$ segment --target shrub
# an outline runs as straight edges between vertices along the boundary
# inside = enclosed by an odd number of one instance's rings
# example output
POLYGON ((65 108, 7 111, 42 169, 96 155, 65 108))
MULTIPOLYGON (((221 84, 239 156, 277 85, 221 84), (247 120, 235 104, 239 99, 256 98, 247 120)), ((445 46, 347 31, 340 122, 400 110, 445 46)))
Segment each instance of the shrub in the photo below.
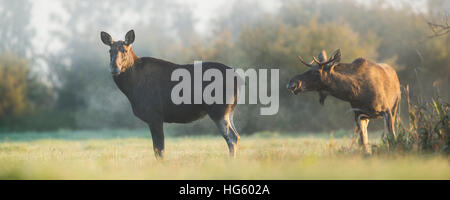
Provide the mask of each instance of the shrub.
POLYGON ((389 151, 415 152, 420 153, 433 153, 437 152, 444 153, 448 155, 450 151, 450 138, 449 115, 449 103, 444 102, 439 96, 433 98, 427 101, 421 101, 419 97, 411 101, 408 85, 406 86, 404 92, 406 99, 408 114, 408 124, 404 124, 400 117, 397 118, 397 124, 396 128, 397 136, 397 141, 389 137, 383 137, 383 146, 389 151))

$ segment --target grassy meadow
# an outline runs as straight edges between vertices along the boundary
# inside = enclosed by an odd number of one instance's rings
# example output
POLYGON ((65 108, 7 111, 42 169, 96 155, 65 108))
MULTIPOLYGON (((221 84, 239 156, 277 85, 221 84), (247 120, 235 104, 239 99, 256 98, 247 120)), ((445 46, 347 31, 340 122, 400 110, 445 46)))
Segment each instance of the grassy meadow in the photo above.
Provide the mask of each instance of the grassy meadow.
MULTIPOLYGON (((250 136, 241 137, 239 153, 235 160, 228 157, 226 144, 220 136, 166 136, 166 156, 164 161, 157 161, 154 157, 150 135, 147 130, 131 131, 125 130, 105 131, 83 131, 40 133, 0 134, 0 179, 450 179, 450 163, 447 157, 436 155, 391 155, 375 154, 370 157, 365 157, 360 154, 356 144, 352 146, 352 133, 338 132, 334 135, 326 134, 304 134, 300 136, 286 133, 260 133, 250 136)), ((377 143, 380 139, 378 134, 372 134, 371 143, 377 143)))

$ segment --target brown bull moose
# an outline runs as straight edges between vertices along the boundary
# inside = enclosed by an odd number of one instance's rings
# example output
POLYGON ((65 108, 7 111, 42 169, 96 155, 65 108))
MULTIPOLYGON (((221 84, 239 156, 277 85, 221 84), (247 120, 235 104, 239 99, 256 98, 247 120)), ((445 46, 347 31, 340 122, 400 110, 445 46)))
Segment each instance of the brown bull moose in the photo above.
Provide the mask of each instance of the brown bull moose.
POLYGON ((395 70, 387 64, 378 63, 362 58, 357 58, 351 63, 340 63, 341 55, 339 48, 332 57, 327 60, 325 50, 317 58, 313 57, 313 62, 307 63, 299 56, 300 61, 310 69, 304 73, 293 77, 286 86, 288 90, 295 94, 310 91, 318 91, 320 98, 320 103, 323 104, 327 95, 331 95, 341 100, 349 102, 355 114, 356 127, 356 131, 360 136, 360 144, 363 148, 364 152, 370 154, 370 149, 368 143, 367 127, 370 119, 380 118, 384 118, 386 127, 395 141, 396 137, 394 129, 394 124, 398 103, 401 97, 400 84, 395 70))
MULTIPOLYGON (((158 59, 149 57, 138 57, 134 52, 131 46, 135 39, 134 31, 130 30, 125 36, 125 40, 113 41, 112 37, 106 32, 101 32, 101 39, 103 43, 110 47, 110 71, 117 86, 126 96, 130 102, 134 115, 148 124, 151 132, 154 152, 157 159, 162 158, 164 151, 164 138, 163 123, 188 123, 200 119, 207 115, 213 120, 224 138, 228 145, 230 155, 234 157, 236 154, 239 137, 233 122, 233 115, 237 102, 238 85, 234 84, 231 88, 225 81, 223 93, 228 90, 226 88, 234 90, 234 94, 231 101, 225 100, 223 104, 207 104, 203 101, 198 104, 174 104, 171 98, 171 92, 177 82, 171 80, 172 72, 178 69, 182 69, 190 73, 190 77, 194 77, 194 64, 181 65, 158 59)), ((202 71, 210 69, 217 71, 225 77, 225 73, 231 68, 223 64, 208 62, 202 64, 202 71)), ((204 89, 208 82, 202 82, 202 89, 204 89)), ((193 84, 195 78, 190 78, 193 84)))

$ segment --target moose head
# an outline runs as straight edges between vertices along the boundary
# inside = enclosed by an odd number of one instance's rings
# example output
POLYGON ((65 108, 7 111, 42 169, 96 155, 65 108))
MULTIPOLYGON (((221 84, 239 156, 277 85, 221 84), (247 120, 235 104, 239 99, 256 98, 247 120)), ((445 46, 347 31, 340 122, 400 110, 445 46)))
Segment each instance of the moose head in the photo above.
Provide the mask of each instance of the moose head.
POLYGON ((135 39, 135 35, 133 30, 131 30, 126 33, 125 37, 125 41, 120 40, 118 41, 114 41, 111 36, 107 33, 102 31, 101 34, 101 39, 104 44, 110 46, 110 51, 109 49, 110 57, 110 72, 114 75, 118 75, 134 65, 135 61, 140 59, 134 54, 131 45, 135 39))
POLYGON ((294 94, 297 94, 303 92, 314 91, 318 91, 320 95, 322 105, 326 95, 323 91, 326 86, 324 82, 324 78, 326 77, 328 72, 337 64, 338 64, 341 58, 341 53, 339 48, 330 59, 326 59, 326 52, 322 51, 317 58, 313 56, 313 60, 309 63, 305 62, 300 56, 298 57, 301 63, 310 68, 310 69, 302 74, 294 76, 289 82, 286 86, 288 90, 294 94))

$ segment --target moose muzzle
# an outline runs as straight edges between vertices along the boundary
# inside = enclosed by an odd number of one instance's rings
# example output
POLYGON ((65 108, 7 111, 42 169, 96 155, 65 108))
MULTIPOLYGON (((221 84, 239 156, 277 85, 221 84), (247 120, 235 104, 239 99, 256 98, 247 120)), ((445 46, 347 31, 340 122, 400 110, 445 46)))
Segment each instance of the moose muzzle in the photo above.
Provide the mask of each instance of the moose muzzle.
POLYGON ((293 81, 289 82, 286 86, 286 87, 291 93, 295 95, 299 93, 301 89, 301 83, 300 81, 296 82, 297 81, 293 81))

